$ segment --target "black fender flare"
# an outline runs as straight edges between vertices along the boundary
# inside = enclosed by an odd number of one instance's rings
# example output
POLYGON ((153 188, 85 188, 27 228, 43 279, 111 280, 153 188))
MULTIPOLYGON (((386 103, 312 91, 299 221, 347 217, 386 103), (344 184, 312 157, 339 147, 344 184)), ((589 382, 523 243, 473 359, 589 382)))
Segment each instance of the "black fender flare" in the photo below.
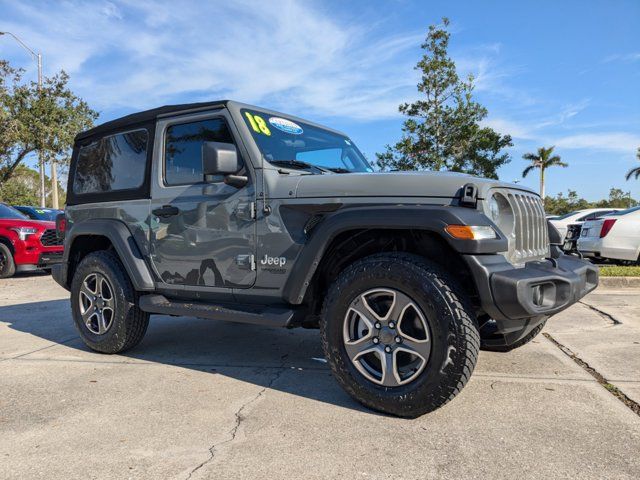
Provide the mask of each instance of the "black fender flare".
POLYGON ((13 256, 15 253, 15 249, 13 245, 9 239, 3 236, 0 236, 0 243, 1 243, 7 246, 13 256))
MULTIPOLYGON (((65 248, 63 256, 62 268, 68 271, 69 260, 74 242, 77 238, 87 236, 102 236, 109 239, 127 272, 135 289, 139 291, 155 291, 154 281, 151 272, 138 247, 129 228, 122 221, 113 219, 92 219, 73 224, 65 236, 65 248)), ((64 286, 68 287, 67 272, 56 272, 56 282, 64 281, 64 286)))
POLYGON ((285 284, 283 292, 285 300, 292 304, 301 304, 306 291, 329 245, 341 233, 355 229, 421 230, 430 231, 439 235, 459 254, 493 254, 508 250, 508 240, 489 218, 477 210, 465 207, 434 205, 406 205, 398 204, 394 205, 343 208, 325 217, 312 231, 310 237, 303 247, 296 260, 295 266, 285 284), (499 238, 481 240, 459 240, 446 233, 445 228, 449 225, 493 226, 499 238))

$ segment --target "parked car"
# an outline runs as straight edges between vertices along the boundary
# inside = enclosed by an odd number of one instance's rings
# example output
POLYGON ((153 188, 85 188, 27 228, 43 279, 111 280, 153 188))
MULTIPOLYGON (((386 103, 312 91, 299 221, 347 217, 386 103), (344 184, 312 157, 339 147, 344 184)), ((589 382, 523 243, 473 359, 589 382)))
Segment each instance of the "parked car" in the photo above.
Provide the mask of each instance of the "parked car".
POLYGON ((10 277, 15 273, 43 269, 49 269, 52 265, 61 261, 63 252, 63 245, 57 234, 55 222, 33 220, 17 210, 0 202, 0 278, 10 277))
POLYGON ((64 223, 64 261, 53 268, 53 279, 70 291, 73 320, 85 345, 98 352, 117 353, 134 347, 143 339, 151 314, 197 317, 273 326, 319 328, 324 353, 335 378, 348 393, 369 408, 405 417, 415 417, 447 403, 465 386, 476 364, 479 348, 507 351, 525 344, 539 334, 547 320, 597 287, 598 269, 583 259, 564 255, 549 242, 558 243, 557 232, 548 228, 540 196, 525 187, 449 172, 375 173, 353 141, 341 132, 288 115, 231 101, 161 107, 114 120, 76 136, 71 163, 64 223))
MULTIPOLYGON (((584 222, 578 222, 580 223, 569 224, 567 227, 567 233, 564 240, 563 245, 563 250, 568 253, 574 253, 578 252, 577 242, 580 237, 582 228, 584 222)), ((620 210, 615 210, 617 211, 606 213, 603 215, 599 215, 592 220, 600 219, 616 213, 620 210)))
POLYGON ((568 231, 568 226, 571 224, 581 224, 586 221, 595 219, 603 215, 620 210, 621 209, 609 208, 596 208, 594 209, 586 209, 570 212, 552 219, 549 219, 551 223, 559 232, 563 240, 566 238, 568 231))
POLYGON ((584 256, 599 259, 608 259, 640 262, 640 206, 625 210, 619 211, 601 218, 585 222, 582 226, 581 236, 578 241, 578 249, 584 256))
POLYGON ((31 219, 35 220, 48 221, 55 221, 57 216, 63 213, 63 210, 30 206, 13 206, 13 208, 19 211, 27 216, 31 219))

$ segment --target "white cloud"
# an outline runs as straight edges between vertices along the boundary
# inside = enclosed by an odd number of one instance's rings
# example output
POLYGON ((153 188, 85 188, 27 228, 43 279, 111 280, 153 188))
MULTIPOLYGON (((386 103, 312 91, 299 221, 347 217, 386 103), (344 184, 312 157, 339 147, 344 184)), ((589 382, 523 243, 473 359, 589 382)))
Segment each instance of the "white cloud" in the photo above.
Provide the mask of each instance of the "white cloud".
POLYGON ((556 126, 561 125, 570 119, 574 117, 587 108, 590 102, 590 99, 583 99, 582 101, 568 105, 563 108, 556 114, 541 120, 535 124, 535 129, 540 129, 551 126, 556 126))
POLYGON ((513 138, 526 140, 535 139, 536 136, 531 126, 506 118, 496 117, 489 117, 482 121, 482 125, 492 128, 503 135, 508 134, 512 136, 513 138))
POLYGON ((397 116, 397 106, 409 96, 414 95, 417 75, 412 74, 415 54, 404 60, 405 53, 419 47, 423 33, 390 34, 372 41, 369 29, 328 14, 316 3, 288 0, 277 3, 252 0, 211 4, 144 0, 123 0, 106 3, 100 8, 77 2, 57 3, 46 8, 24 2, 11 7, 29 22, 17 20, 6 25, 7 30, 20 31, 30 44, 41 46, 48 73, 63 68, 71 74, 74 88, 98 109, 126 108, 139 109, 188 98, 194 100, 229 98, 255 103, 265 103, 278 108, 357 118, 381 118, 397 116))
POLYGON ((556 138, 552 143, 561 148, 574 149, 589 149, 613 151, 617 151, 623 153, 634 153, 640 145, 640 135, 637 135, 624 132, 609 132, 605 133, 599 133, 579 134, 556 138))
POLYGON ((607 57, 603 60, 605 63, 614 62, 621 62, 630 63, 640 61, 640 52, 631 52, 633 53, 619 54, 614 54, 607 57))

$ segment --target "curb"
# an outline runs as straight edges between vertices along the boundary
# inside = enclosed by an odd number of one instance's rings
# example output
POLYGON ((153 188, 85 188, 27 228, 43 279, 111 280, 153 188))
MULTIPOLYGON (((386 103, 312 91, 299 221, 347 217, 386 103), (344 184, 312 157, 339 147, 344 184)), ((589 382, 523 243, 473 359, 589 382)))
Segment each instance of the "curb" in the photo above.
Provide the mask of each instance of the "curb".
POLYGON ((605 288, 640 288, 640 277, 608 277, 600 276, 599 281, 599 286, 605 288))

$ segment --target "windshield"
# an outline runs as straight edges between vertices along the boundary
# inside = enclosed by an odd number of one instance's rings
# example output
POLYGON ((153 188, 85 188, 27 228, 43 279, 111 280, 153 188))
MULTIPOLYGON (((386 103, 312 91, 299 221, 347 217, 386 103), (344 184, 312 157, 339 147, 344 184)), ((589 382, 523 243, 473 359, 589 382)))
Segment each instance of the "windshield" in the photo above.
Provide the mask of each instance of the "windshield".
POLYGON ((15 209, 4 204, 0 204, 0 219, 19 219, 24 220, 29 218, 20 212, 15 209))
POLYGON ((249 110, 242 110, 243 117, 258 147, 266 160, 274 165, 319 172, 330 171, 338 173, 361 172, 372 172, 372 169, 362 154, 351 140, 339 134, 301 122, 294 122, 288 119, 249 110))
POLYGON ((55 221, 58 214, 63 212, 60 210, 40 208, 26 207, 16 206, 18 207, 13 207, 26 215, 30 218, 35 220, 46 221, 55 221))
POLYGON ((640 206, 636 206, 628 209, 615 212, 611 214, 611 216, 615 216, 624 215, 638 211, 640 211, 640 206))
POLYGON ((580 212, 576 211, 573 211, 563 215, 555 217, 553 220, 562 220, 570 217, 580 212))

